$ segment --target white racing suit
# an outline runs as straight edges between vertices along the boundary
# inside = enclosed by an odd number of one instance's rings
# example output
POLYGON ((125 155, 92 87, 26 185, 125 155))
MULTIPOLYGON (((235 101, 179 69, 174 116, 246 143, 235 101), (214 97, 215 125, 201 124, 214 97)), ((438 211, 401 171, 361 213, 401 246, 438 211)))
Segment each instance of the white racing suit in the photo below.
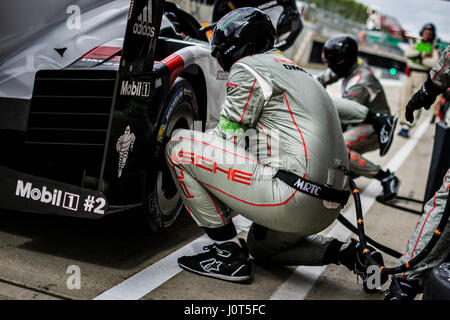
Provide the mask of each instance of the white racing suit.
MULTIPOLYGON (((398 114, 401 126, 406 129, 414 127, 420 117, 421 109, 415 111, 414 116, 415 121, 411 124, 405 120, 405 108, 408 102, 414 93, 418 91, 427 78, 429 72, 438 61, 439 59, 439 49, 431 45, 432 51, 428 54, 424 52, 421 52, 416 49, 417 44, 415 43, 406 48, 405 54, 407 65, 410 71, 407 74, 404 82, 402 99, 398 109, 398 114)), ((436 114, 440 99, 437 99, 433 105, 433 109, 436 114)))
MULTIPOLYGON (((336 99, 334 99, 340 117, 343 124, 352 124, 344 133, 344 137, 350 157, 350 168, 356 175, 373 178, 378 172, 382 168, 361 155, 367 152, 373 151, 379 148, 379 143, 376 132, 371 124, 363 124, 361 120, 364 110, 362 106, 348 107, 345 108, 345 113, 342 112, 342 103, 336 103, 336 99)), ((343 79, 342 86, 342 98, 348 100, 356 102, 366 107, 375 113, 387 114, 391 114, 389 106, 382 86, 374 75, 366 62, 358 58, 357 62, 347 77, 343 79)), ((337 81, 338 77, 328 68, 324 73, 317 78, 320 83, 325 86, 337 81)))
POLYGON ((275 177, 278 169, 294 173, 313 182, 339 190, 347 190, 348 180, 338 166, 348 167, 348 157, 336 109, 323 87, 301 68, 283 56, 280 51, 272 50, 265 53, 243 58, 232 66, 227 85, 227 91, 218 126, 208 132, 181 130, 176 132, 166 147, 167 160, 178 189, 190 214, 200 227, 218 228, 231 223, 230 210, 234 211, 254 222, 248 236, 248 246, 253 257, 283 264, 308 265, 322 264, 325 251, 332 240, 316 234, 330 225, 337 217, 341 209, 341 204, 330 202, 311 196, 316 191, 306 186, 302 193, 275 177), (263 235, 254 232, 256 224, 264 227, 263 235))
MULTIPOLYGON (((414 234, 409 240, 405 254, 397 261, 399 265, 403 264, 409 261, 419 254, 423 248, 427 245, 434 233, 440 221, 448 199, 450 187, 450 167, 443 180, 443 184, 433 197, 426 203, 423 214, 417 224, 414 234)), ((441 264, 450 253, 450 222, 447 222, 446 226, 433 250, 417 265, 413 269, 409 270, 401 275, 398 275, 408 280, 418 280, 423 286, 423 280, 433 268, 441 264)), ((445 89, 450 86, 450 69, 449 65, 450 59, 450 47, 448 47, 438 62, 433 68, 430 73, 430 77, 435 85, 440 88, 445 89)), ((449 152, 449 150, 442 150, 442 152, 449 152)))

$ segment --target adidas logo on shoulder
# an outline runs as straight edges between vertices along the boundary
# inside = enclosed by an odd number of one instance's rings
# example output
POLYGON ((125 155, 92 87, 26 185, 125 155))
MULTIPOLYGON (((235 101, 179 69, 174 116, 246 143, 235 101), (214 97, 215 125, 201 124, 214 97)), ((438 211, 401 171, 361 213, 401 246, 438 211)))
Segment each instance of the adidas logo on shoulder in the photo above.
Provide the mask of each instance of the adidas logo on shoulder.
POLYGON ((152 24, 152 2, 153 1, 149 0, 147 4, 137 18, 138 22, 134 23, 133 28, 133 32, 134 34, 143 35, 149 37, 153 37, 155 34, 155 28, 152 24))

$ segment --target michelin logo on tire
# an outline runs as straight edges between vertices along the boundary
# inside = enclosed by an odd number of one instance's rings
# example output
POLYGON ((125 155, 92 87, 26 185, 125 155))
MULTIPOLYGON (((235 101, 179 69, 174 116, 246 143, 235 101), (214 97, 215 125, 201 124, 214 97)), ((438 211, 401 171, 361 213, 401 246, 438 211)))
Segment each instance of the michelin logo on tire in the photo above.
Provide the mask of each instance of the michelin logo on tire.
POLYGON ((138 22, 136 22, 133 26, 133 33, 139 35, 141 35, 149 37, 154 37, 156 28, 152 25, 152 2, 148 0, 148 4, 146 5, 141 13, 137 18, 138 22))

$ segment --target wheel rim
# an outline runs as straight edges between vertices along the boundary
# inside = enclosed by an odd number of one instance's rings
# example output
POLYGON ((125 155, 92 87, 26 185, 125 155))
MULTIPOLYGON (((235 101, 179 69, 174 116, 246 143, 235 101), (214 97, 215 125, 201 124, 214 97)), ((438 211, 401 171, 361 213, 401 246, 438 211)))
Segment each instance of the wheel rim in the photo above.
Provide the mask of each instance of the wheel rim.
POLYGON ((157 171, 157 178, 156 183, 157 197, 158 205, 160 210, 163 215, 170 215, 177 206, 180 199, 180 195, 177 191, 175 186, 173 182, 167 184, 167 181, 171 181, 168 179, 172 179, 168 170, 157 171), (175 193, 173 190, 171 189, 175 189, 175 193))

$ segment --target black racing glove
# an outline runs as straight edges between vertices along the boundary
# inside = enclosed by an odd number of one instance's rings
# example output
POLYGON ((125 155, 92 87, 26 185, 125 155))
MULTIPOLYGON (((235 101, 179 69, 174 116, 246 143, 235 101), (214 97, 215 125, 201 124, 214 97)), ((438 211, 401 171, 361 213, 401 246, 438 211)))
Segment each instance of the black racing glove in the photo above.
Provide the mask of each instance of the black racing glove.
POLYGON ((437 96, 444 91, 437 87, 432 81, 429 75, 427 79, 420 89, 414 94, 406 106, 405 119, 411 123, 414 121, 414 117, 413 112, 423 107, 428 110, 434 102, 437 96))

